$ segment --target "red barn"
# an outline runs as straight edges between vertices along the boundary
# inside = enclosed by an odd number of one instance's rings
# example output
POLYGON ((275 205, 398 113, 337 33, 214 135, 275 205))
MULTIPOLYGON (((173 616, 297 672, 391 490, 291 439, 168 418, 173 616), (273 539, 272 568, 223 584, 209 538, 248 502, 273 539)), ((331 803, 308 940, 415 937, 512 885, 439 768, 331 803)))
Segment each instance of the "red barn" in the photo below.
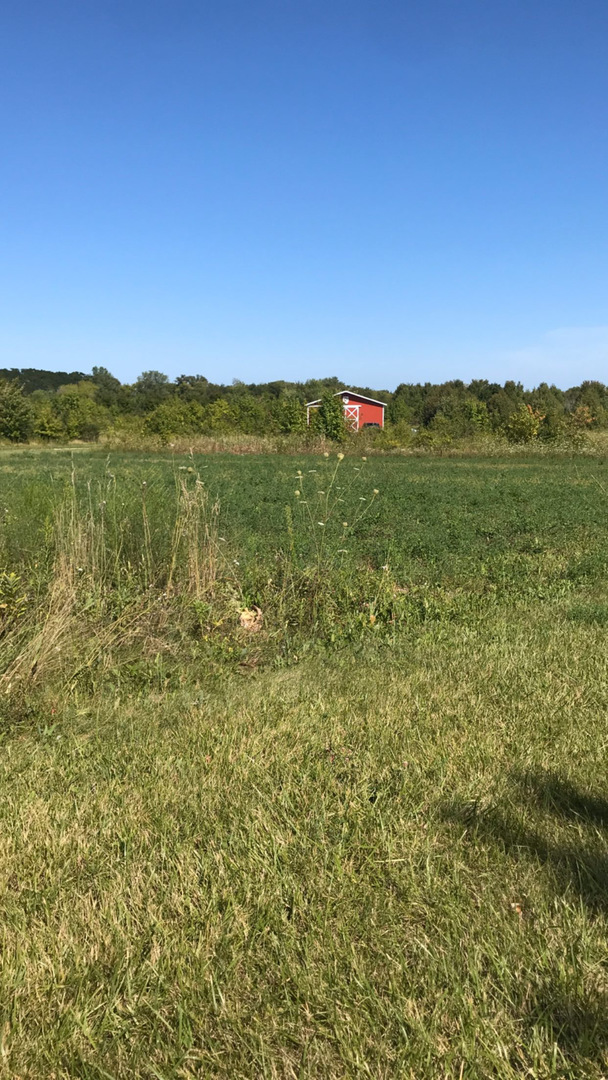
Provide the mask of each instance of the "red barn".
MULTIPOLYGON (((356 431, 365 427, 384 428, 384 411, 386 407, 384 403, 349 390, 340 391, 333 395, 342 399, 345 421, 350 430, 356 431)), ((311 409, 318 408, 321 403, 321 398, 306 404, 308 425, 310 421, 310 415, 311 409)))

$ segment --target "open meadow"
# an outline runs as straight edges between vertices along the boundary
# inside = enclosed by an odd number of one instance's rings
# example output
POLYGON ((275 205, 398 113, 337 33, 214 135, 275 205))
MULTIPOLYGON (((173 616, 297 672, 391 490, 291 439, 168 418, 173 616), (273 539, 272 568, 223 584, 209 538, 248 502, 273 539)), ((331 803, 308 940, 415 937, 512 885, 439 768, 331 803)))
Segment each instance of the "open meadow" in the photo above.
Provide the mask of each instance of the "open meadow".
POLYGON ((106 1080, 202 1078, 482 1080, 608 1077, 608 666, 608 457, 522 453, 503 457, 215 455, 114 453, 82 450, 3 450, 0 455, 0 917, 2 938, 0 1077, 106 1080))

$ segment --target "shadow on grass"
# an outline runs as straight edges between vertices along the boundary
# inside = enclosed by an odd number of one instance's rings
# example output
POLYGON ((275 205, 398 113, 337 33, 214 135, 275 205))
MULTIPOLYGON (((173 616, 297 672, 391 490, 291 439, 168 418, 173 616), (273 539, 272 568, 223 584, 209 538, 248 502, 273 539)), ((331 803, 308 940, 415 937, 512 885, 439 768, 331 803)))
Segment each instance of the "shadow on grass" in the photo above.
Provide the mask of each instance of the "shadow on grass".
POLYGON ((581 990, 577 995, 567 995, 552 983, 545 983, 535 994, 527 1013, 527 1025, 529 1030, 542 1031, 548 1043, 556 1043, 565 1058, 573 1058, 605 1065, 608 1046, 608 996, 604 994, 592 994, 581 990))
MULTIPOLYGON (((473 803, 454 803, 444 808, 444 818, 465 825, 470 839, 494 844, 518 859, 531 859, 544 865, 551 871, 558 895, 575 895, 593 917, 608 918, 608 800, 599 794, 580 790, 568 780, 550 771, 535 771, 515 776, 517 815, 495 807, 486 810, 473 803), (570 837, 562 840, 556 833, 560 825, 569 827, 570 837), (572 824, 579 825, 572 839, 572 824)), ((608 1053, 608 994, 592 993, 579 984, 573 993, 567 993, 558 978, 543 982, 528 1004, 526 1020, 529 1030, 540 1029, 557 1045, 565 1058, 575 1058, 606 1067, 608 1053)))
POLYGON ((608 800, 601 796, 581 792, 569 781, 551 772, 527 772, 519 780, 521 791, 535 801, 537 805, 549 812, 568 819, 579 819, 581 823, 596 824, 608 829, 608 800))
POLYGON ((551 772, 529 772, 515 778, 517 789, 517 804, 523 814, 519 821, 498 808, 482 809, 475 803, 454 802, 444 808, 444 818, 464 824, 471 834, 485 841, 497 842, 510 853, 518 856, 531 857, 550 866, 556 875, 562 891, 574 890, 590 912, 608 914, 608 800, 600 795, 582 792, 569 781, 551 772), (542 831, 524 820, 526 810, 544 814, 544 824, 548 814, 553 821, 579 824, 575 843, 547 838, 542 831))

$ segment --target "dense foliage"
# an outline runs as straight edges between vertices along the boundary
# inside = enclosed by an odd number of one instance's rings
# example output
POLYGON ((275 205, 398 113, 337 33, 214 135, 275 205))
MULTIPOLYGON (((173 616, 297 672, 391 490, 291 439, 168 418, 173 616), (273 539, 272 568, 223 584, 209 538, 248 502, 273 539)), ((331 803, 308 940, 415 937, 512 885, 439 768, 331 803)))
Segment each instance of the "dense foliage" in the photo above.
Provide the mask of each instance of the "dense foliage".
MULTIPOLYGON (((151 436, 165 443, 178 436, 223 434, 235 431, 247 435, 289 435, 306 431, 306 402, 321 399, 321 407, 314 413, 314 431, 339 442, 346 437, 339 404, 333 396, 347 386, 335 377, 296 383, 282 380, 256 384, 214 384, 201 375, 180 375, 173 383, 159 371, 144 371, 132 385, 123 384, 103 367, 94 367, 91 375, 21 369, 0 369, 0 436, 13 441, 78 439, 95 442, 104 432, 151 436)), ((558 439, 593 429, 608 428, 608 387, 594 380, 566 390, 543 383, 531 390, 509 380, 503 386, 484 380, 454 380, 441 384, 401 383, 394 392, 366 387, 347 388, 387 402, 385 439, 432 445, 442 441, 496 434, 515 442, 558 439)))

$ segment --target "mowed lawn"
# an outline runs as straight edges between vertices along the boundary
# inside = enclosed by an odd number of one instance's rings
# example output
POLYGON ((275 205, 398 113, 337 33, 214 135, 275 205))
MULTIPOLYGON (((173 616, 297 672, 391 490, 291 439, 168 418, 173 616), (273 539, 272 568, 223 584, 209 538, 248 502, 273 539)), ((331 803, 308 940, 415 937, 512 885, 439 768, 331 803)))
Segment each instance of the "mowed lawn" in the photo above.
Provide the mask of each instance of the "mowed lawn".
MULTIPOLYGON (((423 598, 412 619, 389 629, 367 627, 349 639, 302 642, 297 656, 268 652, 257 666, 173 661, 171 678, 101 681, 99 685, 39 686, 32 709, 5 719, 0 750, 0 904, 2 936, 0 1076, 28 1078, 394 1078, 593 1078, 608 1077, 608 669, 608 501, 602 460, 531 456, 508 459, 373 459, 365 464, 370 485, 381 492, 358 535, 351 565, 390 566, 397 588, 423 598)), ((221 502, 222 533, 252 595, 287 540, 285 506, 293 505, 294 473, 323 467, 315 459, 213 457, 195 460, 93 453, 75 454, 76 469, 86 478, 118 473, 135 492, 147 481, 150 517, 162 546, 163 511, 176 467, 197 468, 221 502)), ((35 560, 55 493, 71 472, 69 454, 25 452, 0 456, 4 562, 8 568, 35 560)))

